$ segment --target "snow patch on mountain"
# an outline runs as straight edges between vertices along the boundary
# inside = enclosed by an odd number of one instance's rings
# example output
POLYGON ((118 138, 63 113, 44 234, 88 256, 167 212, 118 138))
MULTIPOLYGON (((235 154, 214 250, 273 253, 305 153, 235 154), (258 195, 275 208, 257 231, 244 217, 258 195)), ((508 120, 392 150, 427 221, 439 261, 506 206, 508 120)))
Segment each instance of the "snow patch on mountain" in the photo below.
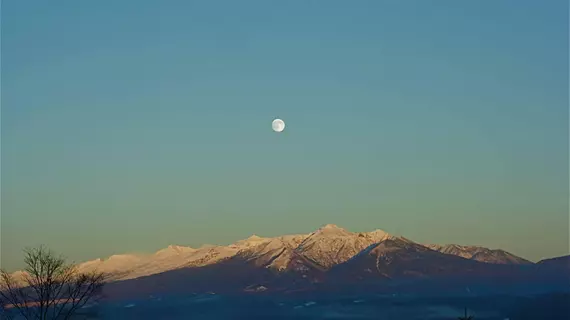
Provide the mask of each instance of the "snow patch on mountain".
POLYGON ((452 244, 444 245, 430 244, 425 246, 439 252, 462 257, 468 259, 483 262, 497 264, 530 264, 531 262, 500 249, 491 249, 479 246, 467 246, 452 244))

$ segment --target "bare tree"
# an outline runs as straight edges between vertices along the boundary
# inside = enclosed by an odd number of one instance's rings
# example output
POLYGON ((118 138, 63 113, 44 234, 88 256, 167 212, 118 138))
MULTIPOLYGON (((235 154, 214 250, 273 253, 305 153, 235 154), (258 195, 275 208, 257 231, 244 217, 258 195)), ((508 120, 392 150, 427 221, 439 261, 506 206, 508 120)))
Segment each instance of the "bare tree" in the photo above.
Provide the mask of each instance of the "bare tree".
POLYGON ((20 279, 4 271, 0 271, 0 314, 3 318, 10 319, 14 314, 18 314, 27 320, 36 319, 42 320, 69 319, 77 314, 79 309, 100 298, 105 276, 99 272, 81 273, 75 265, 66 263, 64 258, 56 255, 44 246, 25 250, 25 268, 20 279))

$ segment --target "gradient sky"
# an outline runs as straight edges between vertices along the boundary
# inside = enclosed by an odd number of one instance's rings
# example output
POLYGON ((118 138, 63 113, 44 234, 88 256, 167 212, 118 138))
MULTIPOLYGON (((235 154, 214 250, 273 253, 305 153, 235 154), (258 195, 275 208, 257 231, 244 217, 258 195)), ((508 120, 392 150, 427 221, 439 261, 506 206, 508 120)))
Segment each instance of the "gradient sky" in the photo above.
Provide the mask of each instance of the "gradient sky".
POLYGON ((11 270, 22 266, 21 248, 43 243, 77 261, 127 252, 151 252, 171 244, 198 246, 205 243, 227 244, 255 233, 261 236, 309 232, 328 222, 356 231, 382 229, 420 242, 473 244, 502 248, 532 260, 568 254, 568 1, 489 1, 125 1, 2 1, 2 165, 1 232, 2 266, 11 270), (271 132, 271 120, 281 116, 288 126, 282 134, 271 132))

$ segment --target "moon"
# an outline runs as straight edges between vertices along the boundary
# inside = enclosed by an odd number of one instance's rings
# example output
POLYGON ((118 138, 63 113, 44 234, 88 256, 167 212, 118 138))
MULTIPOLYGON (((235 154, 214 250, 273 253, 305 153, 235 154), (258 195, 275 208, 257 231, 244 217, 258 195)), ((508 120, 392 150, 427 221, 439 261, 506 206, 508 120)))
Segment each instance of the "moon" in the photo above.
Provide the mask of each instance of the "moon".
POLYGON ((279 119, 274 119, 272 123, 272 127, 273 131, 278 132, 282 132, 285 128, 285 123, 283 120, 279 119))

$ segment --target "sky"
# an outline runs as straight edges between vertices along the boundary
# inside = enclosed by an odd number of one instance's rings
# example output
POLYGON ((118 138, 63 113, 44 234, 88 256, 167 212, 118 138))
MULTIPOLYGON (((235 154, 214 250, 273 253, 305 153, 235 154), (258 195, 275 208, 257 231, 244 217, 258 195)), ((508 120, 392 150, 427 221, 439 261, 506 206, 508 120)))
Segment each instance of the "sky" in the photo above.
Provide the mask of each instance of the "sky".
POLYGON ((253 234, 264 236, 310 232, 331 222, 352 231, 383 230, 424 243, 454 243, 501 248, 531 260, 569 254, 568 169, 568 2, 559 0, 441 1, 250 1, 11 1, 1 2, 1 266, 13 270, 22 267, 22 248, 43 244, 77 262, 127 252, 151 252, 170 245, 228 244, 253 234), (278 117, 287 122, 284 133, 272 132, 271 121, 278 117))

